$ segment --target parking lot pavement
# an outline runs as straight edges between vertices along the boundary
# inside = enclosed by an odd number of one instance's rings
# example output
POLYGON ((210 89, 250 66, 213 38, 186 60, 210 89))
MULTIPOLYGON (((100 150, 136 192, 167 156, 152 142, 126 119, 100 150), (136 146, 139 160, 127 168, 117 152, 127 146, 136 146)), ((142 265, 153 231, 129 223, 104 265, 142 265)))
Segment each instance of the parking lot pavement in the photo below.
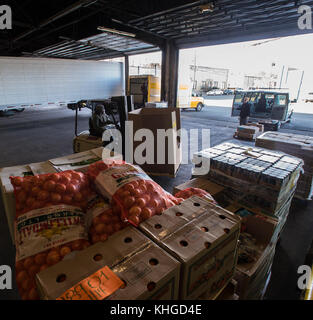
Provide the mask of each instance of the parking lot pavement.
MULTIPOLYGON (((224 122, 226 126, 234 125, 237 126, 239 122, 238 117, 231 117, 231 106, 232 100, 229 98, 224 98, 221 95, 220 99, 213 99, 205 100, 205 106, 200 113, 193 110, 182 111, 182 119, 186 119, 186 121, 193 121, 196 123, 204 123, 209 120, 219 122, 224 122)), ((290 123, 283 124, 280 130, 287 132, 292 132, 300 134, 306 134, 311 135, 313 132, 313 103, 312 106, 312 113, 308 113, 311 110, 309 104, 304 105, 300 103, 296 108, 296 110, 293 114, 290 123)))

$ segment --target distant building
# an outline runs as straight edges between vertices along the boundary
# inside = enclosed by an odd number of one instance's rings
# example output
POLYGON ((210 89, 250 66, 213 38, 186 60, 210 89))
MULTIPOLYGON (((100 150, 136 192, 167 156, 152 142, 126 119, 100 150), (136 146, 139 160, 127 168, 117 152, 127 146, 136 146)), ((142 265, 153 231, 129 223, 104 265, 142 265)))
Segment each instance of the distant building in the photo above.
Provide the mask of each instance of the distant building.
POLYGON ((212 67, 198 66, 190 65, 190 78, 193 84, 193 89, 196 91, 206 91, 212 88, 225 89, 228 87, 228 83, 229 71, 228 69, 216 68, 212 67))

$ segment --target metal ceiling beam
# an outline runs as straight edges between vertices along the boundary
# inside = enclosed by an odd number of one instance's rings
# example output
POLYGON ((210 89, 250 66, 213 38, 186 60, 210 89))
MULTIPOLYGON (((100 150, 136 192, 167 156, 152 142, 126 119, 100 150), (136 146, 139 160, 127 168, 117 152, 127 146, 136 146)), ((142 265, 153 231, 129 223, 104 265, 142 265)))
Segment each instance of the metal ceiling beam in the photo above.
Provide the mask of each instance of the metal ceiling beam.
POLYGON ((157 17, 176 11, 189 8, 198 5, 200 5, 211 2, 212 1, 195 1, 195 2, 172 8, 162 11, 156 13, 143 17, 136 19, 130 20, 129 23, 131 24, 135 24, 143 20, 147 20, 148 19, 157 17))
POLYGON ((112 52, 115 52, 120 53, 120 51, 104 46, 98 45, 93 43, 92 40, 86 41, 81 41, 75 40, 65 37, 60 37, 60 39, 61 39, 74 42, 81 45, 91 47, 98 49, 104 50, 108 50, 112 52))
MULTIPOLYGON (((173 26, 179 25, 183 22, 193 23, 196 20, 202 20, 205 18, 210 19, 211 22, 215 22, 216 19, 221 21, 226 18, 237 18, 237 19, 246 15, 250 16, 254 13, 263 12, 267 9, 272 13, 277 12, 281 12, 283 8, 275 9, 271 8, 269 4, 263 2, 262 4, 256 5, 256 4, 246 7, 243 5, 238 5, 232 6, 233 9, 229 10, 230 6, 222 10, 215 11, 206 15, 207 17, 203 14, 197 13, 197 8, 191 10, 186 13, 180 12, 177 14, 177 18, 173 19, 172 17, 165 17, 160 20, 155 22, 147 21, 149 28, 155 32, 160 31, 165 28, 169 26, 168 23, 170 21, 175 21, 172 22, 173 26), (217 19, 221 14, 223 16, 217 19), (228 12, 226 15, 224 11, 228 12)), ((283 11, 287 14, 290 11, 297 11, 293 3, 287 3, 286 9, 288 6, 290 10, 283 11), (290 5, 292 8, 294 9, 290 9, 290 5)), ((281 1, 278 3, 286 3, 286 1, 281 1)), ((205 21, 202 22, 205 23, 205 21)))
POLYGON ((56 14, 38 24, 38 26, 34 27, 27 31, 14 38, 12 41, 15 42, 22 39, 36 31, 37 31, 44 27, 61 18, 73 12, 82 7, 83 7, 89 3, 95 1, 89 0, 80 0, 72 5, 60 11, 56 14))
POLYGON ((175 40, 176 46, 181 49, 216 45, 249 41, 261 40, 266 39, 273 38, 290 36, 304 34, 308 34, 313 33, 313 30, 299 30, 293 22, 292 24, 281 24, 279 25, 275 24, 275 26, 271 25, 262 26, 262 28, 251 28, 247 30, 242 29, 240 30, 232 28, 223 30, 223 37, 221 37, 220 33, 215 33, 211 32, 209 33, 191 37, 184 36, 175 40))

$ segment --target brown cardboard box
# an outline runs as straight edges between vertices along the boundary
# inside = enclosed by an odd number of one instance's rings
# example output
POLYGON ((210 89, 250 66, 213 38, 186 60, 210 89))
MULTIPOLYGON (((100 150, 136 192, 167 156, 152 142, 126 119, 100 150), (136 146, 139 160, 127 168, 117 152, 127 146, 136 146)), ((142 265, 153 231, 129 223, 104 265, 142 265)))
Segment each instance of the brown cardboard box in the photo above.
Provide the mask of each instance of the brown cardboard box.
POLYGON ((205 177, 216 183, 240 192, 242 200, 255 206, 264 207, 269 215, 274 215, 284 205, 296 188, 298 179, 302 170, 303 160, 280 152, 275 152, 264 149, 229 143, 225 143, 209 148, 197 153, 197 159, 201 161, 201 159, 210 161, 210 171, 205 177), (214 157, 207 156, 207 154, 213 154, 218 152, 218 155, 214 157))
POLYGON ((240 131, 236 131, 235 136, 242 139, 253 140, 255 140, 257 135, 256 134, 248 133, 240 131))
POLYGON ((298 182, 295 197, 302 199, 311 199, 313 188, 313 147, 313 142, 312 137, 304 135, 298 135, 290 133, 274 132, 266 132, 257 138, 256 142, 256 146, 266 148, 272 150, 278 150, 297 157, 301 158, 304 162, 303 171, 298 182))
POLYGON ((107 299, 111 300, 127 300, 131 299, 146 300, 177 300, 179 293, 180 263, 166 252, 155 244, 151 242, 146 248, 111 269, 120 279, 126 282, 126 287, 115 292, 107 299))
POLYGON ((131 300, 136 299, 177 299, 178 295, 179 273, 180 263, 173 258, 133 227, 128 227, 123 230, 115 234, 106 241, 98 243, 82 251, 76 253, 74 257, 68 258, 57 264, 37 274, 36 279, 38 288, 42 299, 52 300, 56 299, 69 289, 105 266, 107 266, 126 284, 125 288, 120 288, 106 299, 116 299, 120 300, 127 299, 131 300), (65 281, 61 282, 55 280, 61 275, 65 275, 65 281))
POLYGON ((188 188, 198 188, 206 191, 209 193, 213 196, 218 193, 224 190, 225 188, 215 183, 203 178, 195 178, 193 179, 188 181, 178 186, 174 187, 173 191, 173 195, 180 191, 184 190, 188 188))
POLYGON ((259 131, 258 127, 247 125, 240 125, 242 126, 238 126, 237 131, 238 132, 248 134, 255 134, 259 131))
POLYGON ((187 300, 197 299, 202 293, 207 292, 209 298, 213 299, 217 294, 230 280, 234 273, 236 262, 237 244, 240 228, 240 218, 221 208, 213 205, 209 203, 203 204, 204 200, 196 196, 186 200, 181 205, 175 206, 167 210, 160 216, 155 216, 140 224, 139 228, 143 232, 165 250, 181 263, 180 294, 180 299, 187 300))
MULTIPOLYGON (((72 154, 66 156, 53 159, 49 160, 51 164, 57 171, 61 171, 72 170, 84 172, 88 169, 89 165, 102 159, 102 152, 103 152, 105 148, 101 147, 81 152, 72 154)), ((114 156, 117 157, 119 156, 114 156)))
POLYGON ((239 300, 239 296, 235 293, 237 285, 237 283, 233 278, 229 283, 217 298, 216 300, 239 300))
POLYGON ((253 274, 247 275, 249 274, 242 273, 237 267, 234 278, 237 281, 236 294, 238 294, 240 300, 257 300, 261 299, 264 295, 264 290, 268 283, 269 278, 271 273, 271 269, 275 253, 275 244, 267 247, 263 254, 256 265, 253 274))
POLYGON ((78 153, 101 147, 103 144, 102 138, 100 137, 91 136, 89 130, 81 132, 78 136, 74 136, 73 143, 73 149, 75 153, 78 153))
POLYGON ((259 133, 263 133, 264 131, 264 126, 263 124, 248 122, 247 126, 248 125, 249 126, 253 126, 258 127, 259 131, 259 133))
MULTIPOLYGON (((142 169, 149 174, 160 175, 166 175, 175 176, 178 170, 182 160, 182 153, 180 141, 180 137, 177 136, 177 132, 181 127, 180 114, 180 110, 176 108, 142 108, 128 113, 128 120, 133 122, 134 135, 139 129, 150 129, 154 136, 154 163, 151 164, 147 163, 137 163, 134 158, 134 164, 140 165, 142 169), (173 129, 174 134, 167 139, 165 143, 161 144, 165 149, 165 158, 163 164, 158 164, 158 155, 160 155, 157 145, 157 135, 158 129, 164 130, 173 129)), ((133 156, 135 149, 143 142, 134 142, 133 147, 133 156)))
POLYGON ((229 211, 235 214, 238 214, 242 217, 248 215, 260 216, 261 219, 268 221, 276 225, 271 242, 276 243, 280 236, 282 232, 288 217, 293 196, 292 194, 288 200, 277 213, 277 217, 269 216, 264 212, 263 208, 247 204, 238 203, 237 200, 239 200, 236 193, 232 192, 228 189, 217 184, 209 180, 201 178, 195 178, 187 182, 178 186, 174 187, 174 193, 189 187, 200 188, 210 193, 220 206, 229 211))
POLYGON ((235 276, 234 277, 238 284, 238 288, 237 293, 241 299, 247 299, 252 291, 262 291, 265 282, 271 267, 275 252, 275 248, 276 244, 271 243, 276 226, 276 224, 269 221, 261 220, 254 216, 249 216, 245 218, 245 223, 247 227, 246 232, 252 235, 260 246, 264 248, 261 254, 256 259, 256 261, 249 263, 237 263, 235 276))

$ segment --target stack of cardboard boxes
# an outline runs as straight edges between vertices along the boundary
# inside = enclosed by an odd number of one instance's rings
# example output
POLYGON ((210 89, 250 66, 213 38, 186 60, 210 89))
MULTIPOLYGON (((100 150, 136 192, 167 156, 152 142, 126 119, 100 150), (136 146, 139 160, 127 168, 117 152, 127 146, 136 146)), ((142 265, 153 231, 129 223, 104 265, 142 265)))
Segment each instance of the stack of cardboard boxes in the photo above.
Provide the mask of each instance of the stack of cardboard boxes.
POLYGON ((236 270, 235 278, 238 283, 237 288, 237 293, 241 299, 260 299, 264 293, 264 287, 269 281, 276 243, 279 238, 287 219, 291 203, 303 163, 301 159, 278 152, 273 152, 259 148, 250 148, 245 146, 229 143, 225 143, 195 154, 194 159, 198 166, 204 163, 211 166, 208 174, 192 180, 175 188, 174 192, 188 188, 189 186, 201 188, 210 193, 218 203, 223 208, 241 216, 244 227, 241 234, 242 250, 239 249, 239 258, 236 270))
POLYGON ((271 132, 266 132, 257 138, 256 142, 256 146, 266 148, 272 150, 276 150, 284 152, 300 158, 304 161, 303 172, 300 177, 297 186, 295 197, 302 199, 311 199, 313 190, 313 137, 309 136, 293 134, 289 133, 271 132))
POLYGON ((256 123, 249 123, 246 125, 242 125, 238 127, 236 132, 235 133, 234 137, 241 139, 246 140, 254 141, 257 137, 259 135, 263 132, 264 132, 264 126, 260 124, 256 123))
POLYGON ((170 208, 161 215, 154 216, 144 222, 136 229, 131 226, 115 234, 106 241, 98 243, 55 265, 37 274, 37 284, 42 299, 54 299, 77 300, 82 296, 91 300, 100 300, 104 298, 114 300, 145 299, 170 300, 183 299, 191 300, 200 298, 203 294, 209 299, 215 299, 229 284, 234 274, 237 258, 238 239, 240 231, 241 219, 237 216, 198 197, 194 196, 178 205, 170 208), (106 281, 116 275, 121 284, 115 287, 116 280, 112 279, 110 284, 106 283, 102 284, 102 278, 106 281), (98 285, 90 285, 96 278, 98 285))

